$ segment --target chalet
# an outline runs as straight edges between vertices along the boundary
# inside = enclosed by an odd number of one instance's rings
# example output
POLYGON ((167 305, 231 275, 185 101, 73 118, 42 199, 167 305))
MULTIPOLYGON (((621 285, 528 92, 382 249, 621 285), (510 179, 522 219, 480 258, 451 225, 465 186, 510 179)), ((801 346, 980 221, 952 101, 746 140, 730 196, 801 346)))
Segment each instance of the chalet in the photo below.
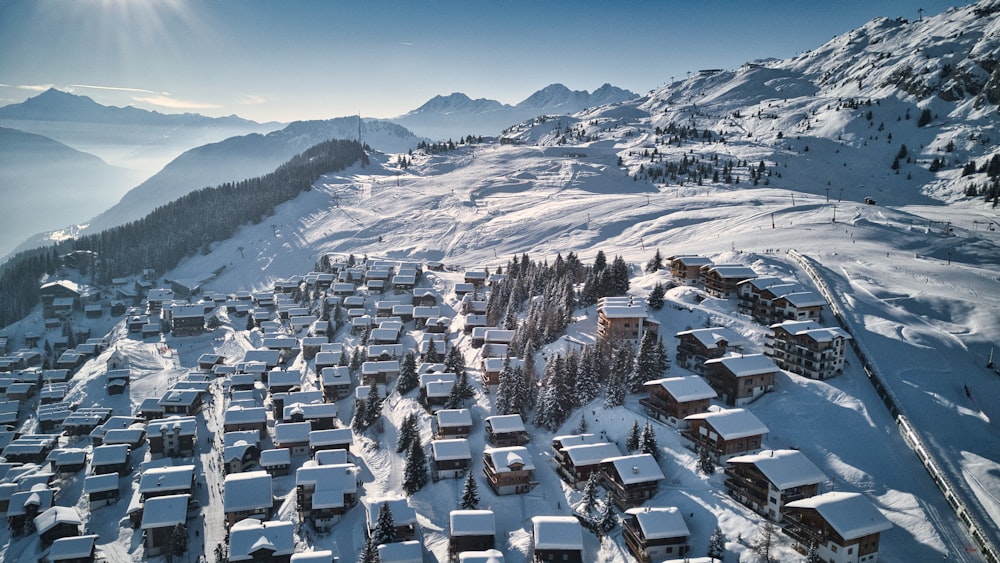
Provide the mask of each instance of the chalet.
POLYGON ((284 393, 300 390, 302 386, 302 373, 298 370, 289 370, 275 369, 268 372, 266 384, 269 394, 284 393))
POLYGON ((137 423, 127 428, 121 429, 111 429, 104 433, 103 444, 111 445, 118 444, 124 444, 129 446, 130 450, 135 450, 146 443, 146 427, 141 423, 137 423))
POLYGON ((52 544, 45 559, 46 563, 92 563, 98 559, 96 541, 100 537, 94 533, 89 535, 74 536, 57 539, 52 544))
POLYGON ((130 370, 126 369, 121 369, 117 370, 111 370, 106 373, 107 383, 107 390, 109 395, 119 395, 124 393, 129 384, 131 375, 130 370))
POLYGON ((365 347, 365 360, 373 362, 394 360, 398 360, 403 356, 406 349, 402 344, 370 344, 365 347))
POLYGON ((697 255, 676 255, 668 258, 667 261, 671 277, 678 283, 686 285, 692 285, 700 280, 700 272, 703 267, 712 265, 712 261, 708 258, 697 255))
POLYGON ((163 410, 164 416, 175 415, 194 415, 200 412, 202 404, 202 392, 196 389, 187 389, 174 387, 166 392, 159 400, 159 405, 163 410))
POLYGON ((597 306, 597 338, 598 344, 607 353, 615 346, 622 343, 627 343, 637 347, 640 343, 646 330, 658 331, 658 325, 649 319, 644 300, 630 297, 604 297, 599 300, 597 306))
POLYGON ((773 521, 780 524, 784 518, 783 510, 785 505, 791 502, 818 494, 820 484, 827 481, 827 477, 799 450, 769 450, 756 454, 732 457, 728 461, 725 471, 727 478, 725 483, 732 497, 773 521))
POLYGON ((452 560, 457 559, 459 553, 471 551, 481 551, 493 549, 496 545, 496 531, 495 516, 493 510, 452 510, 449 514, 450 531, 449 540, 449 555, 452 560))
POLYGON ((14 492, 9 499, 6 514, 8 526, 15 534, 19 534, 24 528, 25 523, 32 521, 39 515, 53 506, 56 490, 48 487, 44 484, 38 483, 25 490, 14 492))
POLYGON ((373 379, 377 383, 381 385, 385 385, 393 378, 398 376, 400 366, 398 360, 386 360, 388 361, 363 362, 361 369, 361 385, 369 385, 373 379))
POLYGON ((100 507, 117 502, 120 498, 119 474, 107 473, 109 474, 89 475, 84 479, 84 492, 87 496, 89 504, 89 509, 92 511, 100 507))
POLYGON ((645 453, 633 455, 622 456, 606 459, 601 463, 602 481, 604 486, 610 493, 612 501, 622 510, 642 503, 656 494, 660 483, 665 477, 656 460, 651 454, 645 453))
POLYGON ((328 337, 324 336, 309 336, 301 339, 301 347, 303 358, 306 360, 313 360, 320 351, 323 344, 328 343, 328 337))
POLYGON ((523 446, 530 441, 530 435, 527 431, 523 421, 518 413, 509 415, 497 415, 488 417, 484 420, 484 424, 487 440, 493 447, 523 446))
POLYGON ((565 453, 567 448, 579 445, 600 443, 608 441, 604 437, 589 433, 566 435, 555 436, 552 440, 551 444, 553 452, 553 460, 559 465, 568 465, 570 462, 565 453))
POLYGON ((720 396, 722 401, 732 406, 743 406, 752 402, 767 392, 773 390, 775 379, 779 369, 771 359, 762 354, 750 354, 746 355, 735 355, 712 359, 705 362, 706 380, 720 396))
POLYGON ((345 398, 350 395, 352 387, 352 380, 348 366, 335 366, 333 367, 324 367, 320 372, 320 383, 323 389, 324 395, 328 401, 336 401, 345 398))
POLYGON ((70 311, 79 306, 83 291, 82 287, 77 283, 67 280, 59 280, 43 284, 38 291, 43 307, 43 316, 50 317, 56 316, 54 304, 56 299, 69 299, 70 307, 70 311))
POLYGON ((510 344, 514 336, 514 330, 487 329, 484 334, 484 340, 482 354, 485 357, 497 357, 502 358, 506 356, 510 344))
POLYGON ((464 273, 463 278, 464 283, 473 285, 477 289, 484 286, 488 276, 488 273, 484 270, 469 270, 464 273))
POLYGON ((679 332, 675 335, 677 339, 677 346, 676 357, 678 366, 701 374, 705 373, 704 362, 710 359, 722 357, 730 352, 741 350, 743 341, 735 332, 730 329, 722 327, 713 327, 679 332))
POLYGON ((296 498, 300 522, 309 519, 318 529, 328 529, 341 520, 346 511, 358 502, 358 467, 351 463, 328 465, 320 465, 313 461, 308 461, 296 470, 295 482, 296 486, 296 498))
POLYGON ((476 288, 474 284, 465 282, 461 282, 454 285, 454 291, 456 295, 460 299, 467 295, 475 292, 476 288))
POLYGON ((275 425, 273 442, 276 448, 288 448, 292 456, 301 455, 308 455, 310 452, 309 446, 310 440, 309 435, 312 430, 312 426, 310 422, 284 422, 275 425))
POLYGON ((265 365, 267 370, 275 369, 279 364, 281 351, 277 349, 260 348, 248 350, 245 352, 243 361, 247 363, 254 362, 261 362, 265 365))
POLYGON ((232 524, 229 534, 229 546, 227 560, 231 562, 250 562, 289 563, 292 559, 295 548, 294 531, 295 523, 287 521, 260 520, 252 518, 248 518, 232 524))
POLYGON ((214 366, 225 364, 225 357, 219 354, 209 353, 204 353, 197 359, 198 369, 204 371, 211 372, 214 366))
POLYGON ((350 463, 350 456, 348 450, 338 449, 336 450, 321 450, 316 452, 313 458, 314 464, 327 466, 332 465, 340 465, 350 463))
POLYGON ((205 309, 203 305, 197 304, 190 305, 175 305, 171 307, 171 311, 172 323, 171 322, 172 333, 175 337, 190 336, 201 334, 205 329, 205 309))
POLYGON ((813 321, 784 321, 770 326, 771 334, 766 338, 764 353, 775 361, 778 367, 812 379, 825 379, 843 373, 847 344, 851 337, 846 331, 838 327, 821 327, 813 321))
POLYGON ((466 438, 470 435, 473 423, 471 413, 468 409, 441 409, 436 412, 434 421, 436 429, 435 435, 439 438, 466 438))
POLYGON ((156 288, 148 291, 146 296, 147 306, 147 312, 150 314, 159 313, 162 309, 165 303, 173 302, 174 298, 174 294, 173 290, 165 288, 156 288))
POLYGON ((300 344, 298 339, 294 337, 284 336, 270 336, 263 339, 261 345, 269 351, 276 352, 278 355, 275 366, 269 366, 270 369, 287 361, 296 356, 300 350, 300 344))
POLYGON ((462 300, 460 312, 463 314, 486 314, 487 310, 487 301, 484 299, 475 299, 471 296, 467 295, 462 300))
POLYGON ((692 443, 693 449, 705 448, 716 463, 723 463, 734 456, 758 453, 761 449, 762 438, 770 431, 757 417, 747 410, 746 409, 717 410, 688 416, 686 419, 689 425, 681 434, 692 443))
POLYGON ((87 461, 87 450, 80 448, 64 448, 51 452, 56 455, 53 465, 53 470, 61 474, 75 473, 81 470, 85 469, 87 461))
POLYGON ((321 372, 325 369, 331 367, 339 367, 343 356, 343 350, 330 351, 321 349, 317 354, 315 360, 316 371, 321 372))
POLYGON ((422 544, 417 540, 407 540, 405 541, 397 541, 385 544, 382 544, 377 547, 378 559, 380 563, 424 563, 422 544))
POLYGON ((476 329, 481 329, 478 340, 474 334, 470 345, 475 348, 482 346, 482 339, 488 324, 486 315, 465 315, 463 327, 463 332, 466 334, 473 334, 476 329))
POLYGON ((664 378, 648 381, 644 384, 650 396, 640 399, 640 403, 643 407, 647 415, 678 428, 684 428, 686 424, 685 417, 694 414, 707 412, 712 399, 717 398, 717 393, 705 380, 698 376, 664 378))
POLYGON ((737 287, 737 296, 739 300, 737 306, 739 311, 743 313, 753 315, 755 309, 759 308, 758 304, 764 291, 770 288, 786 288, 790 291, 797 291, 802 289, 802 286, 794 282, 771 276, 763 276, 752 278, 739 283, 737 287))
POLYGON ((473 348, 481 348, 485 342, 485 332, 492 329, 484 325, 476 326, 467 331, 471 334, 470 345, 473 348))
POLYGON ((714 297, 725 299, 738 296, 738 283, 758 277, 755 271, 748 267, 736 264, 719 264, 701 266, 699 280, 708 294, 714 297))
POLYGON ((496 549, 489 549, 481 551, 465 551, 458 554, 457 562, 461 563, 504 563, 505 560, 502 552, 496 549))
POLYGON ((291 556, 290 563, 339 563, 339 558, 335 557, 332 550, 314 550, 312 551, 302 552, 296 553, 291 556))
POLYGON ((273 508, 274 502, 272 491, 272 477, 265 471, 261 470, 227 475, 224 482, 223 504, 226 528, 230 529, 237 522, 246 518, 254 518, 260 520, 265 520, 269 518, 273 508))
POLYGON ((489 391, 495 391, 499 384, 501 374, 505 368, 513 370, 519 368, 523 369, 524 364, 522 360, 518 358, 500 357, 484 357, 481 362, 481 369, 483 384, 489 391))
POLYGON ((689 550, 688 537, 690 533, 682 515, 676 507, 650 507, 628 508, 623 519, 623 537, 629 551, 638 562, 646 563, 684 557, 689 550))
POLYGON ((557 466, 557 472, 562 479, 572 486, 577 488, 586 483, 592 473, 600 471, 603 460, 620 456, 621 453, 616 445, 610 442, 599 442, 574 445, 563 448, 556 460, 557 466))
POLYGON ((484 451, 484 473, 491 488, 497 495, 519 494, 528 492, 538 484, 534 479, 534 467, 528 450, 522 445, 502 448, 489 448, 484 451))
POLYGON ((159 397, 145 397, 136 409, 135 414, 137 418, 148 421, 158 419, 163 417, 163 410, 159 403, 159 397))
POLYGON ((377 525, 379 512, 383 505, 387 506, 393 517, 393 521, 396 525, 396 542, 412 540, 416 537, 417 517, 414 509, 406 497, 400 498, 377 498, 365 501, 367 532, 369 538, 377 525))
POLYGON ((312 453, 327 450, 340 450, 349 451, 354 439, 352 428, 337 428, 335 429, 314 430, 309 433, 309 446, 312 453))
POLYGON ((174 529, 178 524, 186 524, 188 504, 190 498, 190 494, 176 494, 157 497, 145 500, 140 528, 143 533, 143 541, 146 557, 153 557, 171 552, 174 529))
POLYGON ((442 316, 440 308, 436 305, 424 306, 416 305, 415 303, 412 313, 413 320, 416 328, 420 328, 424 327, 433 319, 437 319, 442 316))
MULTIPOLYGON (((300 402, 296 394, 292 394, 287 398, 291 403, 283 406, 281 419, 282 423, 296 423, 303 422, 310 423, 313 430, 324 430, 333 429, 337 424, 337 415, 338 411, 337 404, 314 401, 308 402, 300 402)), ((321 393, 310 391, 301 393, 321 393)))
POLYGON ((91 465, 90 472, 94 474, 117 473, 121 475, 126 474, 130 471, 130 447, 124 444, 116 445, 104 445, 93 448, 91 455, 91 465))
POLYGON ((56 359, 55 366, 58 369, 66 369, 70 371, 74 371, 86 361, 86 357, 75 350, 66 350, 56 359))
POLYGON ((52 506, 34 518, 34 525, 42 547, 47 548, 55 541, 62 538, 80 536, 81 532, 82 521, 76 508, 60 506, 52 506))
POLYGON ((436 481, 440 479, 461 478, 471 466, 472 458, 468 440, 464 438, 458 439, 440 439, 431 441, 431 451, 430 470, 432 479, 436 481))
POLYGON ((262 438, 265 436, 267 427, 267 410, 263 407, 251 407, 231 406, 224 411, 223 431, 227 433, 229 432, 247 430, 256 430, 262 438))
POLYGON ((258 462, 261 469, 265 471, 273 477, 288 475, 291 470, 291 454, 289 448, 276 448, 261 451, 258 462))
POLYGON ((188 464, 176 466, 169 465, 148 468, 142 472, 139 481, 138 491, 142 500, 147 501, 153 498, 169 495, 188 494, 193 493, 194 485, 196 480, 195 465, 188 464))
POLYGON ((112 409, 103 407, 91 407, 78 409, 65 418, 61 424, 63 432, 70 436, 75 436, 88 435, 96 428, 105 422, 111 415, 112 409))
POLYGON ((457 375, 450 373, 436 373, 434 374, 426 374, 429 378, 425 381, 423 375, 421 378, 420 394, 421 402, 432 412, 437 410, 446 405, 451 393, 452 388, 457 384, 457 375))
POLYGON ((830 492, 791 502, 786 505, 786 517, 783 532, 793 539, 795 549, 805 554, 811 545, 817 545, 819 557, 824 561, 843 563, 875 562, 878 558, 880 534, 892 528, 892 523, 870 502, 859 493, 839 492, 830 492))
POLYGON ((260 456, 260 434, 255 431, 224 432, 223 439, 223 460, 226 474, 246 471, 258 463, 260 456))
POLYGON ((413 290, 417 283, 416 276, 412 274, 397 274, 390 279, 390 280, 393 291, 398 294, 407 293, 413 290))
POLYGON ((546 562, 583 563, 583 540, 582 527, 577 517, 567 516, 535 516, 531 518, 532 524, 532 541, 533 561, 537 563, 546 562))

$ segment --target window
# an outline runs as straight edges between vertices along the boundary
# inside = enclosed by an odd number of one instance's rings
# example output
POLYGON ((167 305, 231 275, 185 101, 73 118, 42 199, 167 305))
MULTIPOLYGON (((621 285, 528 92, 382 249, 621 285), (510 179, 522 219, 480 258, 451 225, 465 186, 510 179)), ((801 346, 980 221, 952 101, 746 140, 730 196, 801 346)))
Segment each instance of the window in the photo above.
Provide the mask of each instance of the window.
POLYGON ((835 553, 838 551, 838 546, 835 544, 831 544, 831 551, 835 553))

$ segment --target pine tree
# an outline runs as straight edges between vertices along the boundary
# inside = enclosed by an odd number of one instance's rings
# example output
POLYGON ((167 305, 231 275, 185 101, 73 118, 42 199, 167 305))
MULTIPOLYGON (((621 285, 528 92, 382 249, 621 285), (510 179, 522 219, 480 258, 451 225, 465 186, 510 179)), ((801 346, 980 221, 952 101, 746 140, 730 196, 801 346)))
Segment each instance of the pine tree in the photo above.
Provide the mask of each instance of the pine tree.
POLYGON ((640 446, 641 436, 641 432, 638 421, 634 419, 626 440, 626 448, 630 453, 638 450, 640 446))
POLYGON ((461 375, 466 371, 466 365, 464 356, 461 352, 459 346, 455 345, 446 353, 444 360, 445 367, 447 372, 454 373, 461 375))
POLYGON ((589 517, 597 506, 598 502, 597 496, 598 482, 598 472, 595 471, 590 474, 582 492, 583 496, 580 506, 584 515, 589 517))
POLYGON ((361 368, 364 361, 364 355, 361 346, 356 346, 352 351, 349 368, 352 373, 357 374, 361 368))
POLYGON ((712 558, 722 560, 725 553, 725 549, 726 539, 720 527, 716 527, 709 540, 709 543, 707 555, 712 558))
POLYGON ((653 258, 646 264, 645 269, 645 273, 653 273, 663 268, 663 260, 661 255, 659 249, 657 249, 653 258))
POLYGON ((645 382, 657 379, 662 375, 660 369, 660 359, 657 355, 657 345, 656 334, 652 331, 646 330, 643 335, 634 367, 631 371, 628 383, 628 388, 630 392, 635 393, 643 390, 645 382))
POLYGON ((187 528, 184 523, 178 523, 172 529, 169 541, 170 543, 170 553, 175 556, 181 556, 187 552, 189 544, 189 537, 187 528))
POLYGON ((698 456, 697 461, 697 466, 699 471, 706 475, 710 475, 714 474, 716 467, 714 462, 708 449, 703 446, 699 446, 697 453, 698 456))
POLYGON ((440 363, 441 359, 440 355, 436 347, 436 343, 434 339, 430 339, 429 341, 427 350, 424 355, 423 361, 427 363, 440 363))
POLYGON ((465 510, 472 510, 477 508, 480 500, 478 492, 478 487, 473 473, 470 469, 467 474, 464 484, 460 503, 460 507, 465 510))
POLYGON ((647 422, 644 426, 640 440, 640 451, 643 453, 647 453, 652 455, 654 459, 659 460, 661 455, 657 442, 656 435, 651 423, 647 422))
POLYGON ((614 510, 610 492, 606 492, 600 514, 598 518, 596 528, 601 535, 604 536, 614 529, 617 523, 617 518, 614 510))
POLYGON ((369 386, 369 393, 365 403, 364 422, 366 428, 371 426, 381 416, 382 402, 382 398, 380 397, 378 387, 374 377, 373 377, 369 386))
POLYGON ((379 508, 376 524, 371 533, 372 542, 377 546, 394 542, 397 535, 396 526, 392 512, 387 502, 383 502, 379 508))
POLYGON ((656 356, 658 365, 657 369, 661 376, 665 376, 669 370, 671 365, 670 359, 662 338, 660 336, 657 341, 656 350, 656 356))
POLYGON ((417 371, 416 356, 414 352, 410 350, 405 355, 400 365, 400 373, 396 385, 397 391, 402 395, 418 387, 419 383, 419 375, 417 371))
POLYGON ((814 540, 815 541, 810 542, 806 555, 805 563, 824 563, 824 561, 819 554, 819 547, 818 542, 814 540))
POLYGON ((417 418, 415 414, 411 413, 404 418, 400 426, 397 437, 396 452, 401 453, 408 450, 413 440, 418 438, 419 434, 417 418))
POLYGON ((356 403, 351 422, 351 427, 355 434, 360 434, 364 432, 367 427, 365 419, 365 403, 356 403))
POLYGON ((366 541, 363 549, 359 555, 358 563, 380 563, 380 559, 377 548, 378 546, 370 536, 366 541))
POLYGON ((623 376, 613 368, 609 375, 605 388, 605 395, 604 408, 612 408, 620 406, 624 404, 626 393, 626 382, 623 376))
POLYGON ((404 469, 403 482, 403 488, 407 495, 412 495, 426 485, 428 478, 428 469, 426 455, 419 440, 414 440, 411 444, 406 461, 404 469))
POLYGON ((647 303, 652 310, 659 310, 663 308, 666 288, 661 282, 657 282, 649 294, 647 299, 647 303))

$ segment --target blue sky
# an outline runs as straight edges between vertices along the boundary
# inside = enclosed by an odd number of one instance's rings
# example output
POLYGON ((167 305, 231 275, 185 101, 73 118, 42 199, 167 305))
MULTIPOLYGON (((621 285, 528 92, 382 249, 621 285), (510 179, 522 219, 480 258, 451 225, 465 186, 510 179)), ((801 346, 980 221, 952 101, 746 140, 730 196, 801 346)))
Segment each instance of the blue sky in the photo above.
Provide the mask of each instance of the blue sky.
POLYGON ((794 56, 878 16, 917 18, 921 7, 925 16, 939 13, 963 0, 751 0, 573 1, 551 0, 372 1, 258 0, 0 0, 0 105, 19 102, 51 86, 91 97, 104 105, 128 105, 170 113, 189 111, 216 116, 234 114, 259 121, 327 118, 360 113, 371 117, 392 117, 408 112, 436 95, 459 92, 515 104, 546 85, 559 82, 573 89, 592 90, 606 82, 641 93, 702 68, 733 68, 755 58, 794 56))

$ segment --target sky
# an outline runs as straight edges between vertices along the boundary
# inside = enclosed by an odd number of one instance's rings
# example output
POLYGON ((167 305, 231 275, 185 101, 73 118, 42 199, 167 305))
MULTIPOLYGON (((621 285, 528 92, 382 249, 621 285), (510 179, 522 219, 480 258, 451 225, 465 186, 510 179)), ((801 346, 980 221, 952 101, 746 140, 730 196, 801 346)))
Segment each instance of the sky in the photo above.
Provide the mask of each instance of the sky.
POLYGON ((0 105, 20 102, 50 87, 90 97, 104 105, 133 106, 168 113, 195 112, 214 117, 233 114, 258 121, 287 121, 356 115, 387 118, 403 115, 435 96, 459 92, 514 105, 548 84, 561 83, 572 89, 592 91, 606 82, 641 94, 702 68, 734 68, 755 58, 791 57, 880 16, 912 18, 940 13, 964 0, 844 0, 835 2, 806 0, 712 0, 536 1, 532 0, 380 2, 225 0, 0 0, 0 105))

